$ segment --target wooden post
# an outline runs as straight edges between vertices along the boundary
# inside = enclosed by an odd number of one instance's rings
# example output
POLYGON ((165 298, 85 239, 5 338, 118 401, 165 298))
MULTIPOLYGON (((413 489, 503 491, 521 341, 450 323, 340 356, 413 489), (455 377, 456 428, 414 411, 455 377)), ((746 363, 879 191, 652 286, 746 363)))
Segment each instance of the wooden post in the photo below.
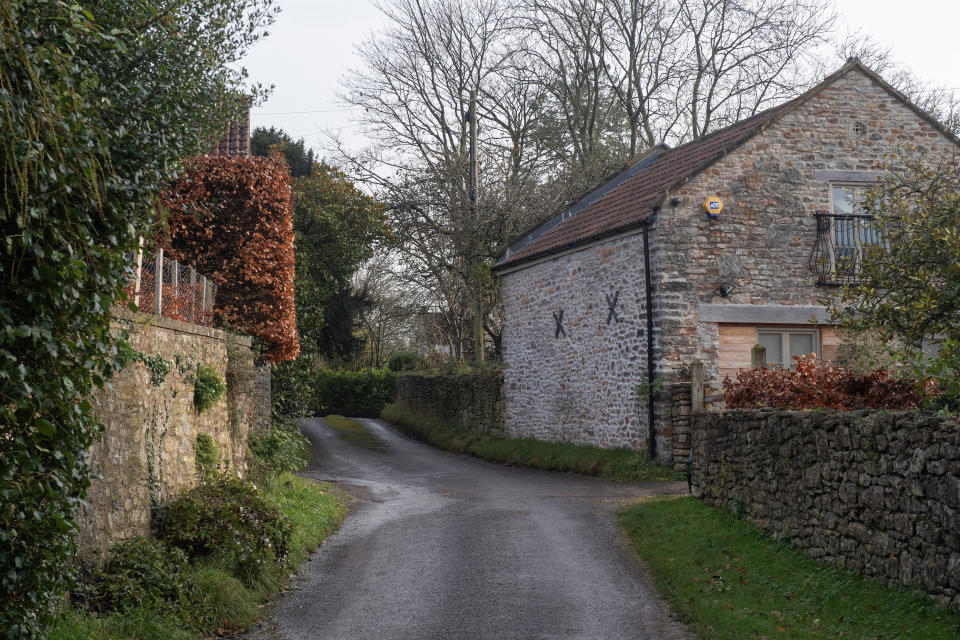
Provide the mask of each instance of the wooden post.
POLYGON ((766 363, 766 348, 761 344, 755 344, 751 351, 751 369, 760 369, 765 367, 766 363))
POLYGON ((159 316, 162 312, 163 269, 163 249, 158 247, 156 251, 155 263, 154 284, 155 288, 154 295, 155 305, 153 310, 155 315, 159 316))
POLYGON ((690 365, 691 387, 691 410, 700 410, 704 409, 704 366, 702 362, 698 360, 694 360, 690 365))

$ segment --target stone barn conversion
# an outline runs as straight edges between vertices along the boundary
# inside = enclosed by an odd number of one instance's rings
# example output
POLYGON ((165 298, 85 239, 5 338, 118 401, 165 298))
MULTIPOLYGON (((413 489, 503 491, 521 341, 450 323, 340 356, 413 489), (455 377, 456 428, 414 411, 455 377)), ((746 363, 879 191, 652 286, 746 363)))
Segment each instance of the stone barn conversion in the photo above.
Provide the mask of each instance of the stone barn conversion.
POLYGON ((813 352, 828 360, 837 356, 838 338, 824 306, 836 285, 856 276, 859 251, 875 240, 856 205, 865 187, 878 178, 884 157, 908 146, 934 154, 955 155, 960 141, 855 58, 800 97, 680 147, 656 146, 630 166, 514 242, 494 265, 502 285, 505 425, 511 435, 612 447, 655 448, 656 458, 669 463, 686 459, 689 443, 689 402, 673 383, 694 358, 704 363, 706 385, 716 391, 722 378, 750 365, 750 350, 755 343, 765 344, 768 363, 790 363, 792 355, 813 352), (650 394, 651 382, 660 378, 667 385, 661 393, 650 394))

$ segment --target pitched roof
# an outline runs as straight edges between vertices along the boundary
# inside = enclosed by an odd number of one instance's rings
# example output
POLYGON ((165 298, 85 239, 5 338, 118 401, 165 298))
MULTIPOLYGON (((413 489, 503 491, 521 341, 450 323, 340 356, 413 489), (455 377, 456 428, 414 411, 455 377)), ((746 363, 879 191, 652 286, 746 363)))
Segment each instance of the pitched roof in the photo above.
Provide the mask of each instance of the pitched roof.
POLYGON ((754 136, 772 122, 816 94, 852 69, 857 68, 892 93, 956 143, 958 139, 930 116, 911 103, 901 94, 854 58, 848 61, 845 65, 799 97, 707 135, 697 140, 663 152, 640 171, 620 173, 628 176, 618 185, 577 213, 515 251, 507 250, 493 269, 500 270, 638 227, 650 216, 666 194, 699 173, 754 136))

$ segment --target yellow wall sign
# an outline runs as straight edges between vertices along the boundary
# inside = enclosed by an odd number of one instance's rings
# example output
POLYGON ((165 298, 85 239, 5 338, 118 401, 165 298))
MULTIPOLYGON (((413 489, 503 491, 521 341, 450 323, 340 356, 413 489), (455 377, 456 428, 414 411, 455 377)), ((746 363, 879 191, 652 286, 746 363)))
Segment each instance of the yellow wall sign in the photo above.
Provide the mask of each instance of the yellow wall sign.
POLYGON ((714 218, 718 217, 723 208, 723 204, 722 200, 716 197, 707 197, 703 204, 704 211, 707 213, 708 217, 714 218))

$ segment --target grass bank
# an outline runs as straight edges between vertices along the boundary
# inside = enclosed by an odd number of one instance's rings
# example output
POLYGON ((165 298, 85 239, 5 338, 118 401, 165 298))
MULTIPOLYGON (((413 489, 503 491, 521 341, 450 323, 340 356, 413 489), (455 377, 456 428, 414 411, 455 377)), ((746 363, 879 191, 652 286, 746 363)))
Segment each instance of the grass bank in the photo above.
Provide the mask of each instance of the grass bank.
POLYGON ((737 640, 748 638, 824 639, 829 638, 927 640, 956 640, 960 635, 960 614, 936 606, 922 593, 909 589, 885 586, 865 579, 853 572, 824 567, 802 552, 782 542, 775 541, 761 530, 725 511, 710 507, 691 497, 646 500, 620 513, 621 526, 653 574, 656 584, 699 637, 705 640, 737 640))
POLYGON ((84 611, 70 607, 66 609, 50 635, 51 640, 196 640, 218 633, 235 633, 251 626, 259 616, 259 605, 281 588, 287 575, 296 570, 327 537, 338 529, 346 514, 347 496, 326 483, 320 483, 284 473, 270 483, 265 492, 269 499, 279 507, 292 524, 287 557, 284 565, 267 574, 254 585, 246 585, 219 566, 199 562, 191 566, 189 579, 195 586, 196 600, 183 608, 188 614, 177 617, 150 607, 95 617, 84 611))
POLYGON ((381 414, 382 418, 396 425, 407 433, 433 446, 504 464, 555 471, 570 471, 586 475, 601 477, 620 482, 681 480, 683 476, 673 470, 651 462, 641 453, 625 449, 608 449, 564 443, 545 442, 527 438, 503 438, 456 428, 442 422, 424 417, 401 403, 393 403, 385 406, 381 414))

